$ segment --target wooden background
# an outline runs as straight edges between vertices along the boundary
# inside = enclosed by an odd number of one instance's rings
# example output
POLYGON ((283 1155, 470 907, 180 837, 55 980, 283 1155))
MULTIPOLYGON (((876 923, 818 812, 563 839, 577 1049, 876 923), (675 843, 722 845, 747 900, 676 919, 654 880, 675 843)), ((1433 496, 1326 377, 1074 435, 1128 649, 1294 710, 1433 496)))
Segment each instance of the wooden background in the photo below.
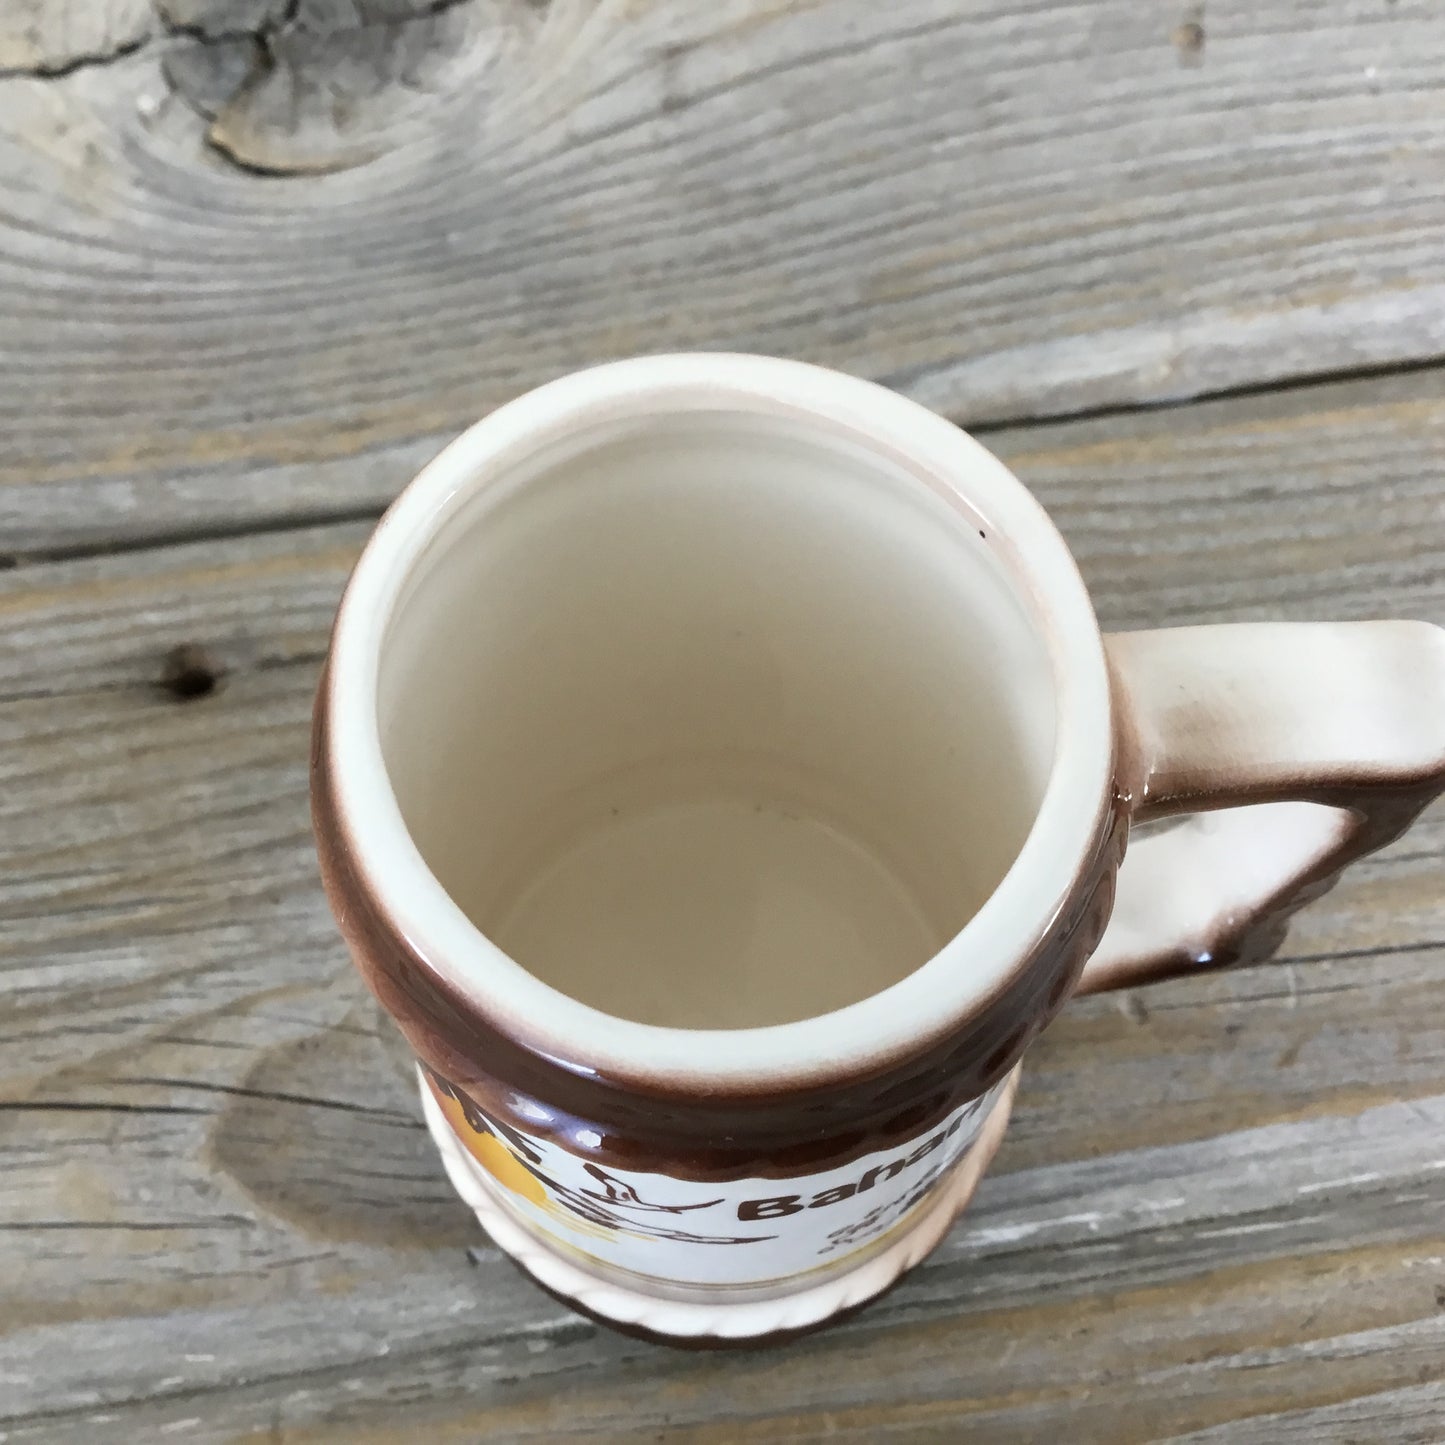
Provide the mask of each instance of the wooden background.
POLYGON ((502 1262, 444 1184, 392 1042, 348 966, 318 890, 305 812, 307 713, 337 591, 378 510, 443 441, 504 397, 586 361, 659 348, 740 348, 800 356, 877 378, 977 429, 1042 497, 1077 550, 1108 627, 1263 617, 1445 616, 1445 21, 1438 0, 1023 0, 213 0, 10 0, 0 8, 0 1335, 0 1442, 941 1441, 1432 1442, 1445 1441, 1445 809, 1300 917, 1277 965, 1073 1005, 1032 1054, 1012 1132, 975 1205, 933 1260, 878 1306, 831 1333, 776 1351, 690 1355, 632 1342, 571 1316, 502 1262))

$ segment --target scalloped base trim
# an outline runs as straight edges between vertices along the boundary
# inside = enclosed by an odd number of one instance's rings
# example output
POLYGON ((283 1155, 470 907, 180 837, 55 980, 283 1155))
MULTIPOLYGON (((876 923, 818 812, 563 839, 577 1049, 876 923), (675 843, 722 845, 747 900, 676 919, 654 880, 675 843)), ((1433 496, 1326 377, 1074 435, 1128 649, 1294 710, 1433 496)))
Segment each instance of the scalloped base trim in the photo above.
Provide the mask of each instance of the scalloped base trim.
POLYGON ((739 1343, 769 1335, 810 1330, 873 1299, 924 1258, 937 1245, 967 1203, 1003 1139, 1018 1083, 1019 1070, 1015 1068, 972 1146, 918 1214, 907 1231, 858 1263, 787 1293, 786 1281, 763 1296, 738 1298, 736 1290, 711 1292, 704 1286, 682 1288, 658 1282, 658 1293, 647 1292, 636 1278, 625 1283, 587 1271, 518 1222, 455 1135, 426 1085, 420 1086, 424 1115, 454 1189, 474 1211, 488 1235, 544 1288, 599 1320, 678 1344, 739 1343))

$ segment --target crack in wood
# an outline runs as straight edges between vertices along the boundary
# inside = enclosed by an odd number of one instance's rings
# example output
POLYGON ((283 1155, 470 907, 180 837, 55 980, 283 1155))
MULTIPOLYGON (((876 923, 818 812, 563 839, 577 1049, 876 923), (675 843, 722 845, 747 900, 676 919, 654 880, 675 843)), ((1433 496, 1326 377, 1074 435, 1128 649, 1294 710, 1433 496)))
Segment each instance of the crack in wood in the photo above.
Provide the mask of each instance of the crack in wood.
MULTIPOLYGON (((1298 371, 1260 381, 1198 391, 1184 397, 1168 397, 1069 409, 1033 414, 1020 414, 969 421, 966 429, 974 435, 1043 431, 1053 426, 1184 410, 1204 404, 1258 397, 1285 397, 1343 384, 1445 370, 1445 354, 1434 354, 1405 360, 1298 371)), ((883 384, 899 390, 929 374, 930 369, 921 368, 914 372, 881 378, 883 384)))
POLYGON ((177 1221, 49 1220, 17 1221, 0 1221, 0 1232, 17 1233, 51 1231, 106 1231, 151 1232, 213 1230, 255 1227, 255 1220, 246 1216, 230 1214, 208 1218, 177 1221))
MULTIPOLYGON (((1300 373, 1273 378, 1266 382, 1201 391, 1186 398, 1140 401, 1035 414, 1016 414, 968 421, 967 432, 978 437, 1025 440, 1032 435, 1046 436, 1051 428, 1207 407, 1232 400, 1299 395, 1306 400, 1310 392, 1346 384, 1445 371, 1445 354, 1402 361, 1300 373)), ((318 528, 378 522, 389 504, 389 500, 364 505, 282 513, 228 523, 211 523, 62 545, 15 549, 0 555, 0 569, 35 568, 57 563, 162 552, 203 542, 287 534, 318 528)), ((898 390, 925 372, 901 375, 881 377, 879 383, 898 390)), ((438 438, 438 452, 447 438, 438 438)))
POLYGON ((15 569, 97 558, 159 552, 200 543, 282 534, 312 529, 378 521, 389 504, 380 502, 374 504, 278 514, 270 518, 252 518, 232 524, 198 524, 194 526, 66 545, 19 549, 0 555, 0 568, 15 569))
POLYGON ((107 66, 135 55, 152 43, 154 36, 143 35, 120 43, 105 51, 79 54, 52 61, 42 59, 28 65, 0 67, 0 82, 13 79, 63 80, 81 71, 107 66))
POLYGON ((419 1116, 410 1116, 400 1111, 347 1101, 251 1087, 165 1077, 116 1077, 109 1082, 115 1085, 170 1087, 350 1112, 372 1118, 385 1123, 418 1129, 426 1127, 419 1116))
POLYGON ((0 1100, 0 1113, 33 1113, 58 1112, 152 1115, 175 1115, 214 1116, 215 1111, 194 1106, 139 1104, 111 1101, 4 1100, 0 1100))

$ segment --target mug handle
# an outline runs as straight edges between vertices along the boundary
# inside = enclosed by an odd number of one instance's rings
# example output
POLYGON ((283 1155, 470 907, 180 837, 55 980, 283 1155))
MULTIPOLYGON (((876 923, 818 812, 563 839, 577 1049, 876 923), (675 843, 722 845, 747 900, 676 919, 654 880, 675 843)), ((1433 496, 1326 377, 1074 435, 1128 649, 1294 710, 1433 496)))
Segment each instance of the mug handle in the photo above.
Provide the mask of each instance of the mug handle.
POLYGON ((1110 635, 1105 640, 1114 694, 1121 788, 1132 826, 1177 814, 1189 817, 1133 843, 1118 876, 1116 905, 1099 946, 1084 968, 1077 992, 1090 993, 1263 960, 1279 946, 1293 911, 1327 891, 1347 864, 1397 838, 1445 785, 1445 630, 1419 621, 1326 624, 1236 624, 1110 635))

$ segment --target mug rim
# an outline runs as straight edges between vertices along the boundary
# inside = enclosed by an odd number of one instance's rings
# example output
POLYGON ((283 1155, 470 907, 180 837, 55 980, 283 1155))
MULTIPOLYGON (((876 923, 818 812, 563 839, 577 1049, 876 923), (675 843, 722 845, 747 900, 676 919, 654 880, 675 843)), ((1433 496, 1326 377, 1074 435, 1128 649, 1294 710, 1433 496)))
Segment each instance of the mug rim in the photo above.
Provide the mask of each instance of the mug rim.
POLYGON ((327 668, 324 745, 340 842, 386 919, 410 951, 486 1021, 528 1050, 580 1076, 633 1078, 663 1088, 772 1091, 878 1071, 967 1026, 1020 977, 1080 885, 1113 793, 1113 730, 1107 663, 1095 614, 1073 557, 1044 509, 1002 462, 955 425, 919 404, 874 383, 801 362, 737 353, 663 354, 608 363, 539 386, 474 423, 417 474, 391 506, 364 548, 338 607, 327 668), (979 910, 931 958, 885 989, 836 1010, 785 1023, 735 1029, 684 1029, 632 1021, 583 1004, 529 973, 469 920, 422 859, 396 801, 382 751, 378 714, 379 657, 393 613, 417 562, 470 498, 539 448, 582 427, 681 412, 792 416, 840 432, 887 456, 964 513, 1005 552, 1009 571, 1026 589, 1049 656, 1056 713, 1054 755, 1042 798, 1019 854, 979 910))

